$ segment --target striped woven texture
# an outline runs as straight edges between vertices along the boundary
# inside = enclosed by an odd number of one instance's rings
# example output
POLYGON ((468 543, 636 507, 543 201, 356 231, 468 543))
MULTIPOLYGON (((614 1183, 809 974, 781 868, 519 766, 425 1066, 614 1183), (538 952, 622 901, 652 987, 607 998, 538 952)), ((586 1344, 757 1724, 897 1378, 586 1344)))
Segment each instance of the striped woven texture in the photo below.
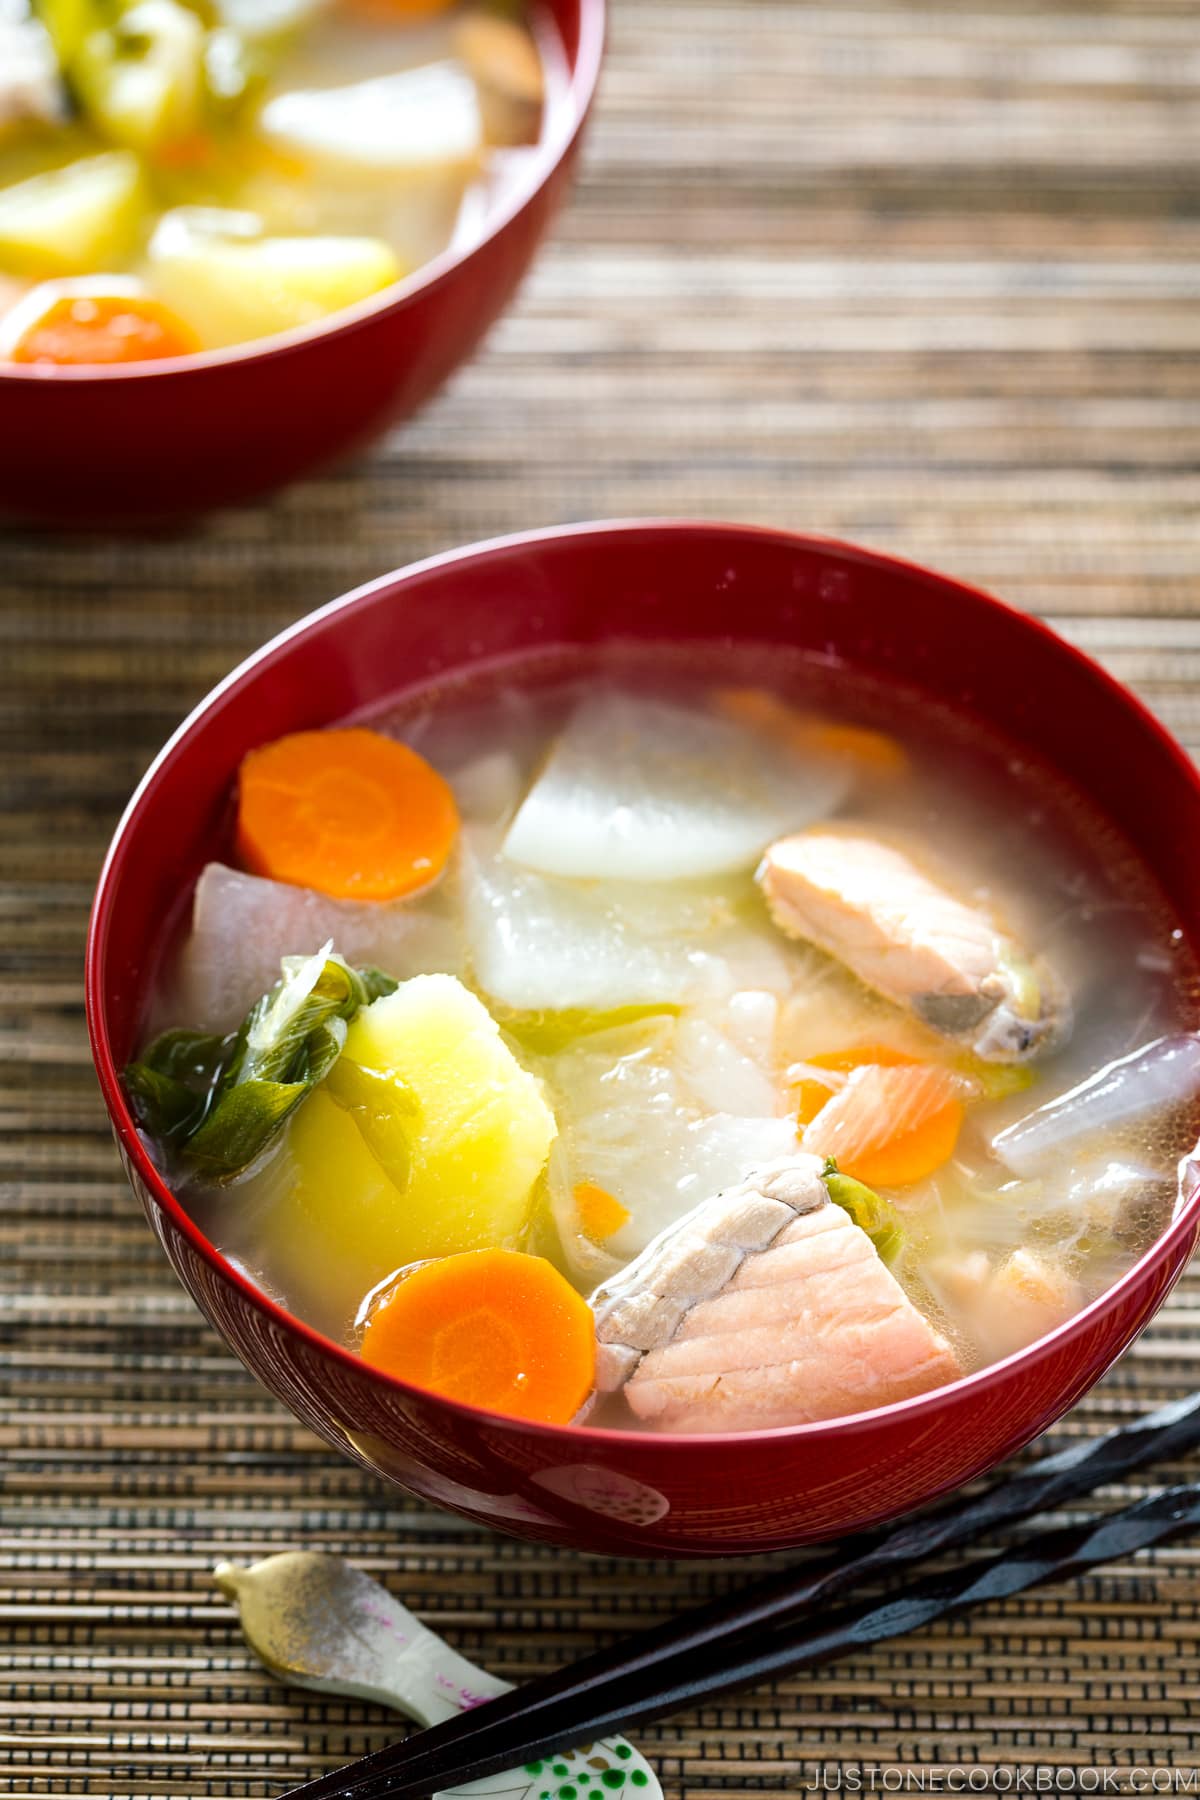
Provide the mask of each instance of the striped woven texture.
MULTIPOLYGON (((933 563, 1035 610, 1125 678, 1193 749, 1200 748, 1200 190, 1200 32, 1194 0, 845 0, 616 0, 609 65, 578 195, 511 315, 427 413, 359 464, 176 538, 115 542, 9 531, 0 538, 0 960, 0 1794, 122 1797, 265 1796, 396 1734, 383 1711, 283 1690, 256 1667, 208 1575, 214 1562, 303 1545, 352 1555, 474 1658, 515 1681, 743 1580, 747 1564, 615 1564, 513 1543, 396 1496, 313 1440, 236 1366, 178 1288, 124 1188, 90 1070, 80 995, 86 909, 106 839, 136 778, 182 713, 247 650, 319 601, 416 555, 525 525, 644 512, 735 517, 826 530, 933 563)), ((789 1793, 871 1766, 1081 1770, 1199 1764, 1200 1547, 1176 1546, 641 1733, 671 1800, 789 1793)), ((1192 1387, 1200 1377, 1200 1278, 1191 1277, 1113 1373, 1055 1435, 1089 1434, 1192 1387)))

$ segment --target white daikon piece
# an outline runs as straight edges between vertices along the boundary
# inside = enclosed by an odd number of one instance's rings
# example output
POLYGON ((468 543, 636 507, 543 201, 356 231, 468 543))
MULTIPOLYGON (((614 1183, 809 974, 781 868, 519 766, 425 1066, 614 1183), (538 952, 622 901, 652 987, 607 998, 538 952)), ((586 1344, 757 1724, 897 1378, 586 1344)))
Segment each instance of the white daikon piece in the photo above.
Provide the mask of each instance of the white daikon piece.
POLYGON ((450 60, 425 64, 335 87, 302 89, 278 94, 268 100, 260 114, 259 129, 274 145, 327 167, 402 180, 454 173, 470 174, 478 164, 483 150, 483 129, 476 85, 462 65, 450 60))
POLYGON ((676 1038, 676 1066, 681 1080, 699 1102, 715 1110, 753 1117, 771 1117, 780 1110, 780 1093, 760 1060, 748 1054, 706 1018, 686 1014, 679 1022, 676 1038))
POLYGON ((463 819, 480 825, 499 827, 511 816, 520 798, 520 771, 515 758, 506 751, 494 751, 475 758, 447 776, 463 819))
POLYGON ((460 962, 457 936, 439 898, 415 896, 401 901, 373 903, 333 900, 310 889, 279 883, 213 863, 204 868, 194 894, 192 933, 181 955, 177 999, 178 1016, 201 1030, 226 1031, 237 1025, 251 1004, 278 979, 281 952, 310 953, 330 938, 350 964, 372 963, 398 979, 424 973, 456 973, 460 962))
POLYGON ((491 1000, 520 1011, 579 1009, 606 1011, 629 1005, 678 1005, 725 996, 750 979, 758 986, 777 982, 786 989, 787 964, 761 933, 730 918, 729 909, 712 896, 685 889, 633 889, 627 884, 590 885, 553 880, 520 869, 504 857, 489 856, 479 838, 464 843, 461 865, 469 958, 475 981, 491 1000))
POLYGON ((1132 1121, 1189 1101, 1200 1093, 1200 1035, 1181 1034, 1160 1038, 1111 1063, 1086 1080, 999 1133, 992 1141, 992 1150, 1019 1175, 1038 1173, 1046 1161, 1079 1142, 1132 1121))
POLYGON ((519 811, 502 847, 510 860, 541 873, 574 878, 658 882, 700 878, 751 868, 772 839, 829 815, 838 806, 850 784, 849 766, 832 758, 800 756, 712 713, 605 690, 585 700, 571 717, 519 811))

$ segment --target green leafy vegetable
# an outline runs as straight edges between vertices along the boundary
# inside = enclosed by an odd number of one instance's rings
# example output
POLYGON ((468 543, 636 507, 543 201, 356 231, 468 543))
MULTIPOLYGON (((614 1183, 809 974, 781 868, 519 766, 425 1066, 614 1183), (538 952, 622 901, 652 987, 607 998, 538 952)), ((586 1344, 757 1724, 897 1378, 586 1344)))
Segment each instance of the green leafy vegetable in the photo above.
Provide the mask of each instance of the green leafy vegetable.
POLYGON ((973 1055, 967 1055, 957 1059, 954 1067, 978 1088, 980 1098, 987 1101, 998 1100, 1023 1092, 1032 1086, 1037 1078, 1035 1070, 1026 1064, 1002 1063, 989 1062, 973 1055))
POLYGON ((287 1083, 254 1081, 232 1088, 187 1144, 187 1160, 198 1175, 211 1182, 224 1183, 253 1164, 314 1084, 310 1080, 287 1083))
POLYGON ((203 1101, 190 1087, 154 1066, 155 1046, 151 1045, 145 1061, 129 1064, 124 1072, 124 1081, 133 1112, 140 1126, 159 1141, 169 1144, 182 1140, 194 1127, 194 1119, 203 1101))
POLYGON ((822 1175, 830 1200, 842 1208, 870 1238, 881 1258, 886 1262, 893 1260, 903 1246, 904 1232, 895 1208, 885 1199, 863 1183, 839 1172, 835 1158, 827 1158, 822 1175))
POLYGON ((116 144, 146 152, 196 131, 201 121, 206 30, 197 13, 173 0, 136 0, 107 22, 86 31, 67 68, 69 78, 92 122, 116 144))
POLYGON ((272 59, 265 45, 251 44, 239 29, 203 0, 33 0, 34 9, 50 38, 60 68, 89 122, 113 142, 152 157, 161 149, 217 125, 267 78, 272 59))
POLYGON ((123 1076, 134 1114, 143 1130, 166 1146, 177 1147, 198 1127, 209 1107, 233 1039, 178 1028, 166 1031, 153 1041, 140 1061, 127 1066, 123 1076))
POLYGON ((503 1007, 493 1003, 490 1010, 504 1032, 523 1049, 537 1055, 554 1055, 568 1047, 581 1037, 635 1023, 644 1019, 676 1016, 680 1010, 678 1006, 663 1003, 643 1004, 634 1003, 614 1008, 577 1008, 531 1011, 503 1007))
POLYGON ((352 969, 326 945, 312 957, 284 957, 281 980, 255 1003, 236 1032, 224 1038, 172 1028, 155 1039, 139 1061, 128 1065, 123 1076, 134 1114, 143 1130, 209 1182, 229 1183, 259 1160, 296 1106, 325 1078, 343 1050, 348 1022, 361 1007, 395 990, 397 983, 376 968, 352 969))

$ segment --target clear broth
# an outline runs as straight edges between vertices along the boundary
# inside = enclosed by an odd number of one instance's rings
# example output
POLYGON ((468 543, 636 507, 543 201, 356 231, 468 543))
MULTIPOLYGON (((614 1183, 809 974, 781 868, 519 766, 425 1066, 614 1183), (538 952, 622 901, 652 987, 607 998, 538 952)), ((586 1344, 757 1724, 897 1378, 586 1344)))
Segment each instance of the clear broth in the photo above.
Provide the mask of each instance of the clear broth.
MULTIPOLYGON (((1032 1087, 972 1105, 953 1159, 925 1182, 892 1192, 907 1238, 893 1269, 916 1304, 949 1335, 965 1367, 976 1368, 1018 1346, 998 1338, 968 1278, 974 1256, 999 1260, 1020 1247, 1054 1258, 1084 1304, 1108 1288, 1162 1233, 1178 1200, 1177 1164, 1197 1140, 1196 1109, 1182 1106, 1145 1125, 1117 1130, 1034 1181, 1017 1181, 987 1150, 996 1131, 1080 1082, 1107 1062, 1158 1036, 1194 1027, 1200 1014, 1200 971, 1155 882, 1114 829, 1055 773, 939 702, 806 654, 725 645, 552 652, 423 688, 356 720, 407 741, 456 785, 470 840, 492 846, 576 700, 603 684, 692 707, 711 705, 715 689, 760 687, 837 724, 885 732, 902 746, 909 768, 901 780, 867 775, 838 815, 914 850, 920 864, 962 898, 988 904, 1022 944, 1054 964, 1073 994, 1076 1022, 1067 1043, 1037 1063, 1032 1087), (1070 1188, 1106 1159, 1143 1171, 1120 1192, 1071 1200, 1070 1188), (507 783, 498 777, 497 753, 513 762, 507 783)), ((521 1246, 551 1256, 585 1292, 639 1248, 637 1225, 594 1253, 563 1230, 563 1197, 580 1179, 608 1183, 624 1168, 630 1192, 650 1192, 680 1174, 678 1142, 660 1123, 674 1104, 673 1036, 679 1021, 668 1014, 600 1021, 503 1006, 482 992, 521 1061, 543 1079, 561 1134, 521 1246)), ((786 1107, 786 1069, 814 1054, 862 1042, 911 1043, 912 1022, 822 954, 776 934, 748 873, 716 882, 663 884, 645 898, 656 915, 652 937, 663 946, 710 928, 715 886, 733 962, 775 989, 779 1003, 771 1051, 760 1063, 786 1107)), ((209 1236, 287 1306, 336 1340, 354 1345, 363 1291, 322 1259, 308 1260, 287 1206, 287 1147, 263 1174, 227 1192, 187 1191, 184 1199, 209 1236)), ((448 947, 444 966, 472 984, 461 854, 438 886, 401 904, 426 919, 448 947)), ((155 1023, 188 1020, 186 968, 162 986, 155 1023)), ((701 1176, 679 1182, 678 1212, 708 1196, 701 1176)), ((600 1416, 604 1423, 634 1428, 631 1411, 617 1399, 600 1416)), ((319 944, 285 942, 278 953, 313 952, 319 944)), ((703 1002, 699 1012, 720 1019, 720 1004, 703 1002)), ((705 1110, 689 1089, 690 1117, 705 1110)), ((249 980, 240 1005, 261 991, 249 980)))

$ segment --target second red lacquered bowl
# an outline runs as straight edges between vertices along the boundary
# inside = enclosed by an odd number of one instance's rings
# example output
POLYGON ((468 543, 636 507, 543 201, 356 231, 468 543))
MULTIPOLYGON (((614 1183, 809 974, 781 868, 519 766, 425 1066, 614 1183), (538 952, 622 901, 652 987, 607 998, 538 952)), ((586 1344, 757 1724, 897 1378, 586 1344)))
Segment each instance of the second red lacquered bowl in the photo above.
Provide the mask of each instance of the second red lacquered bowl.
POLYGON ((60 369, 0 364, 0 514, 25 520, 109 528, 177 523, 214 508, 244 501, 344 456, 419 408, 470 353, 511 299, 566 191, 600 70, 606 0, 541 0, 541 10, 559 42, 568 77, 550 109, 544 140, 521 186, 498 208, 481 237, 463 249, 450 249, 403 282, 318 324, 266 339, 179 359, 118 367, 60 369))
POLYGON ((600 1552, 714 1554, 799 1545, 894 1517, 975 1476, 1043 1430, 1086 1391, 1152 1316, 1188 1259, 1200 1231, 1200 1188, 1188 1193, 1168 1231, 1109 1292, 1040 1343, 940 1391, 840 1421, 759 1433, 681 1438, 531 1425, 448 1402, 380 1374, 270 1301, 209 1243, 166 1187, 140 1141, 120 1087, 119 1070, 135 1049, 166 921, 177 918, 205 861, 228 854, 228 799, 240 760, 251 747, 290 731, 328 724, 430 677, 541 647, 630 640, 778 643, 830 653, 875 676, 915 683, 1046 758, 1108 815, 1157 876, 1189 939, 1200 940, 1200 776, 1187 757, 1129 692, 1044 627, 972 588, 895 560, 828 541, 748 528, 678 522, 585 526, 512 538, 445 555, 384 578, 302 621, 237 670, 186 722, 150 770, 115 835, 96 896, 88 949, 87 1002, 95 1064, 130 1181, 179 1276, 212 1323, 262 1383, 332 1445, 414 1493, 500 1529, 600 1552))

